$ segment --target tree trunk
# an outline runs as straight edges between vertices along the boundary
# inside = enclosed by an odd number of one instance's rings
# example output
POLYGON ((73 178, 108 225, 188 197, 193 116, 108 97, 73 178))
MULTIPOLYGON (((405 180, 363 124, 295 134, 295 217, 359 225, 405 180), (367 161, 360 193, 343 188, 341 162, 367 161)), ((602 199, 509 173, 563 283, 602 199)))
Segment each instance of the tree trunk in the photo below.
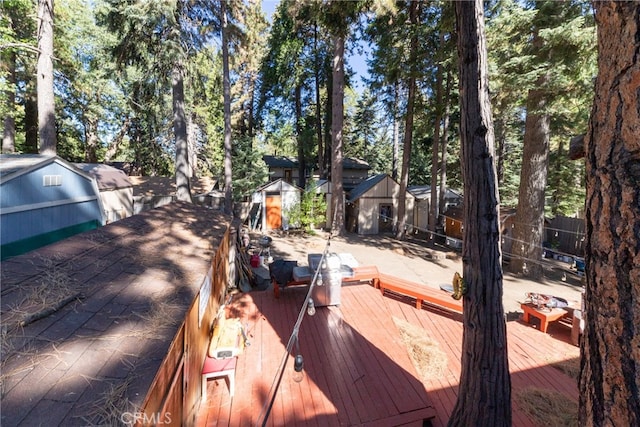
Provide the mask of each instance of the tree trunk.
POLYGON ((220 8, 222 27, 222 45, 223 79, 224 127, 224 172, 225 194, 224 212, 231 215, 233 211, 232 174, 232 152, 231 129, 231 96, 229 63, 228 34, 227 36, 228 27, 226 7, 226 1, 220 1, 220 8))
POLYGON ((314 73, 315 95, 315 104, 316 127, 318 146, 318 162, 319 176, 322 177, 326 176, 324 165, 324 147, 322 135, 322 125, 320 85, 321 62, 319 56, 317 44, 318 40, 318 31, 317 24, 314 23, 314 43, 315 65, 314 73))
POLYGON ((420 2, 412 1, 410 4, 409 16, 411 25, 414 30, 410 42, 410 75, 408 81, 408 94, 406 116, 403 150, 402 170, 400 179, 397 215, 397 219, 394 225, 396 233, 396 238, 401 240, 405 238, 407 224, 405 223, 406 211, 406 198, 412 146, 414 111, 415 96, 416 88, 416 69, 418 42, 417 32, 419 8, 420 2))
POLYGON ((438 208, 438 217, 436 222, 439 224, 446 207, 445 201, 447 186, 447 158, 448 136, 450 117, 450 101, 451 85, 452 77, 449 69, 447 72, 447 78, 444 115, 443 120, 443 129, 441 141, 441 155, 440 178, 440 191, 438 208))
POLYGON ((131 126, 131 119, 128 117, 126 117, 123 122, 118 132, 112 140, 111 144, 106 148, 104 161, 107 162, 112 161, 115 156, 117 155, 120 145, 124 139, 128 132, 131 126))
MULTIPOLYGON (((326 179, 331 180, 331 165, 333 161, 331 152, 332 148, 332 138, 331 133, 333 125, 332 126, 333 112, 333 100, 332 96, 326 95, 326 102, 324 128, 324 161, 322 170, 326 179)), ((333 94, 333 78, 327 78, 327 94, 333 94)), ((333 210, 331 214, 333 216, 333 210)))
POLYGON ((301 84, 297 84, 295 90, 295 104, 296 134, 298 153, 298 184, 300 188, 305 189, 306 187, 306 165, 302 124, 303 119, 302 104, 302 88, 301 84))
POLYGON ((502 279, 499 222, 499 201, 494 154, 493 127, 490 106, 486 44, 484 31, 483 1, 456 2, 457 29, 459 33, 458 46, 460 78, 460 111, 461 159, 464 181, 464 195, 463 276, 466 289, 464 293, 463 343, 458 397, 449 422, 448 426, 511 426, 511 388, 508 364, 506 325, 502 300, 502 279))
MULTIPOLYGON (((544 224, 545 190, 547 182, 550 132, 550 118, 546 110, 547 106, 547 94, 546 90, 549 80, 549 74, 545 72, 536 80, 535 89, 528 91, 527 102, 527 111, 523 147, 523 154, 517 207, 513 231, 512 258, 510 262, 511 273, 520 274, 536 279, 542 278, 543 270, 541 262, 544 224)), ((543 42, 536 32, 533 36, 533 45, 541 46, 543 42)))
POLYGON ((97 161, 98 136, 97 131, 98 131, 97 127, 98 125, 96 117, 89 118, 85 116, 84 120, 85 136, 86 145, 85 152, 85 161, 89 163, 96 163, 97 161))
POLYGON ((393 179, 398 179, 398 170, 399 148, 399 136, 400 122, 398 116, 398 111, 399 99, 400 95, 399 82, 396 82, 394 86, 394 97, 393 120, 393 138, 392 161, 392 171, 391 175, 393 179))
POLYGON ((344 89, 344 52, 345 36, 341 34, 333 36, 334 44, 334 50, 332 80, 333 80, 332 101, 332 121, 331 125, 332 147, 331 177, 332 189, 332 225, 331 229, 334 234, 343 235, 345 230, 344 217, 343 165, 343 127, 344 113, 343 109, 344 89))
MULTIPOLYGON (((442 103, 443 65, 439 62, 437 67, 436 78, 435 120, 434 121, 434 132, 432 150, 431 180, 430 187, 429 219, 428 224, 428 230, 434 233, 437 221, 438 205, 438 188, 437 183, 439 160, 439 152, 440 132, 442 117, 442 103)), ((441 32, 439 39, 441 49, 445 43, 444 32, 441 32)), ((434 234, 430 234, 432 240, 434 234)))
POLYGON ((25 142, 25 153, 32 154, 38 153, 38 108, 37 93, 33 86, 32 82, 26 84, 25 99, 25 111, 24 120, 25 142))
POLYGON ((55 103, 53 77, 53 35, 54 7, 53 0, 38 0, 38 46, 39 50, 37 68, 37 85, 38 123, 40 143, 39 150, 40 154, 56 155, 56 144, 55 103))
POLYGON ((179 64, 174 67, 172 78, 173 114, 173 122, 175 138, 175 148, 176 152, 175 157, 176 191, 176 196, 177 200, 191 202, 191 198, 189 176, 189 158, 187 136, 187 129, 184 104, 184 88, 182 67, 179 64))
POLYGON ((187 122, 187 136, 188 158, 188 178, 191 179, 198 176, 197 166, 198 162, 197 143, 197 139, 198 127, 196 122, 197 116, 193 111, 188 117, 187 122))
POLYGON ((7 59, 4 63, 6 77, 7 81, 7 90, 5 90, 7 114, 4 119, 4 124, 2 146, 2 153, 15 153, 15 118, 14 113, 16 109, 15 101, 16 95, 16 71, 15 67, 16 63, 16 56, 15 52, 9 52, 7 55, 7 59))
POLYGON ((585 310, 585 327, 581 347, 582 364, 579 385, 579 425, 584 426, 640 426, 640 301, 640 152, 638 145, 640 86, 640 3, 608 1, 594 3, 596 21, 598 29, 598 74, 595 85, 595 99, 585 140, 586 185, 585 310))

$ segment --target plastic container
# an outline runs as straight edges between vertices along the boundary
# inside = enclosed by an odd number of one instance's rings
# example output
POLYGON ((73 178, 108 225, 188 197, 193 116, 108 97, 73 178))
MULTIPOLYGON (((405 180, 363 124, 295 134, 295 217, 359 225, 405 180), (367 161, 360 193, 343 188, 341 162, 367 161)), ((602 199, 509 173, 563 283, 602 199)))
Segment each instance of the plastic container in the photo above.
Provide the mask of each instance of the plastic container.
POLYGON ((258 255, 251 255, 250 260, 250 266, 256 268, 260 266, 260 256, 258 255))

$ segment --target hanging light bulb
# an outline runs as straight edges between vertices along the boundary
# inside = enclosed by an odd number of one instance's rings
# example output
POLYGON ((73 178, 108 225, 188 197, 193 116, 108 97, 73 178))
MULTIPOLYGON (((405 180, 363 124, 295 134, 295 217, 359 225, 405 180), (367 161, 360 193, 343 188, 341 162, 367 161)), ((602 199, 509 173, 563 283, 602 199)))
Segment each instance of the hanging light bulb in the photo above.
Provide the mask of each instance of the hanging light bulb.
POLYGON ((304 376, 303 370, 304 364, 303 355, 299 354, 295 356, 294 363, 294 372, 292 376, 293 381, 300 383, 302 380, 304 376))
POLYGON ((315 315, 316 311, 315 305, 313 299, 311 298, 309 298, 307 304, 307 313, 310 317, 311 316, 315 315))

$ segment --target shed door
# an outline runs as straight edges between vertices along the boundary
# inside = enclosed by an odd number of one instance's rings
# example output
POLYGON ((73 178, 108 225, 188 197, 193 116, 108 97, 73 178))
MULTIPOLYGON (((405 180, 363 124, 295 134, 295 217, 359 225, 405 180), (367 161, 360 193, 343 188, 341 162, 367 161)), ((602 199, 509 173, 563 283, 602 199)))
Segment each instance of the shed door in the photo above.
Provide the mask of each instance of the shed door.
POLYGON ((281 210, 282 202, 280 194, 267 194, 265 202, 266 204, 265 208, 266 210, 266 230, 275 229, 279 229, 282 224, 282 214, 281 210))
POLYGON ((393 220, 394 216, 393 211, 393 204, 379 204, 379 213, 378 230, 381 234, 381 232, 389 232, 393 231, 393 220))

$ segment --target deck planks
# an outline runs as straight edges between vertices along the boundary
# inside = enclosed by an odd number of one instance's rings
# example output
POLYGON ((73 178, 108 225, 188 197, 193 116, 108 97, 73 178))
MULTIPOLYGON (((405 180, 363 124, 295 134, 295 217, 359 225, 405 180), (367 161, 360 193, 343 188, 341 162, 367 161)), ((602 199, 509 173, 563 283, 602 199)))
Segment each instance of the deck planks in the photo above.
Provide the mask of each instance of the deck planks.
MULTIPOLYGON (((274 426, 288 425, 305 426, 340 425, 411 425, 416 417, 435 415, 432 426, 445 426, 457 399, 462 337, 462 316, 428 308, 417 310, 413 299, 381 294, 368 284, 349 284, 342 286, 341 306, 319 307, 314 317, 305 316, 300 329, 300 349, 305 361, 305 376, 300 384, 292 382, 293 357, 289 357, 278 394, 267 425, 274 426), (391 317, 397 317, 424 329, 448 356, 447 371, 438 378, 420 380, 400 339, 399 332, 391 317)), ((208 402, 202 404, 197 426, 222 425, 238 426, 256 425, 269 393, 272 382, 282 358, 287 340, 306 295, 305 287, 287 289, 276 301, 271 291, 253 292, 236 297, 234 304, 240 303, 242 316, 246 317, 251 344, 239 358, 239 368, 236 374, 236 395, 231 403, 224 380, 209 380, 208 402)), ((507 324, 510 369, 512 376, 512 395, 523 388, 532 386, 556 390, 577 401, 577 384, 564 374, 549 365, 552 360, 568 359, 579 354, 578 349, 569 343, 570 329, 550 328, 550 334, 544 334, 528 325, 513 320, 507 324)), ((513 425, 533 426, 532 422, 513 401, 513 425)))

